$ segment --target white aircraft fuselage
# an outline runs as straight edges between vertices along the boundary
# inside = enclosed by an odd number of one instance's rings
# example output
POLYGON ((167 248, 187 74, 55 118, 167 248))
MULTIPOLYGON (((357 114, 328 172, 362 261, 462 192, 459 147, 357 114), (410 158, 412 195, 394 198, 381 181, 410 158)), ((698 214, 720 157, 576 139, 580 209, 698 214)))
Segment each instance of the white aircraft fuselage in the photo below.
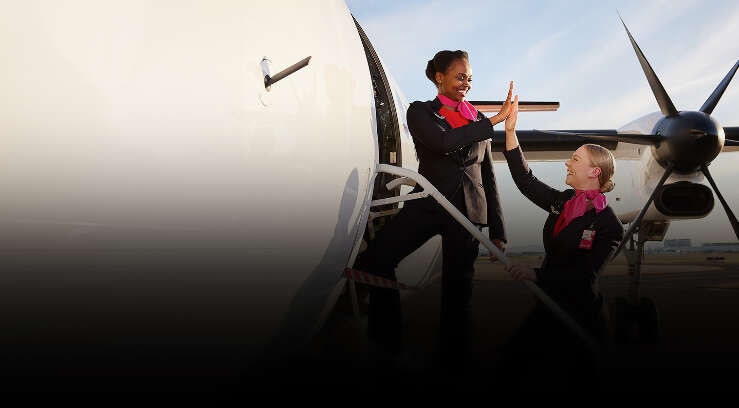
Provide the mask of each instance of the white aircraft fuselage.
POLYGON ((320 7, 301 1, 284 1, 279 4, 235 1, 176 3, 139 1, 123 3, 76 1, 62 3, 46 2, 5 2, 2 8, 0 46, 8 56, 0 80, 5 102, 0 113, 3 200, 0 210, 0 236, 3 273, 0 295, 4 343, 22 343, 36 339, 44 343, 82 342, 92 345, 214 346, 222 343, 259 351, 281 330, 303 337, 314 329, 341 280, 342 273, 361 237, 366 223, 374 169, 377 162, 373 98, 366 58, 350 13, 342 1, 323 2, 320 7), (309 65, 265 90, 263 67, 275 73, 310 55, 309 65), (288 319, 293 329, 281 329, 288 319))

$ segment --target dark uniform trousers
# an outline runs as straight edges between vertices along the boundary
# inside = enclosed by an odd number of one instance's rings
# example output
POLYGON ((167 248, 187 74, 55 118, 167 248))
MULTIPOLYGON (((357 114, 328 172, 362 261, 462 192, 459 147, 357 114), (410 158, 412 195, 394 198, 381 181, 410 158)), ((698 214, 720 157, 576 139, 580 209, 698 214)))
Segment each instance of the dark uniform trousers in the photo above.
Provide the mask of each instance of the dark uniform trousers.
MULTIPOLYGON (((471 300, 475 260, 478 256, 479 241, 439 205, 415 205, 414 201, 405 202, 404 208, 369 242, 368 247, 358 258, 354 268, 396 281, 395 269, 400 261, 438 233, 442 235, 442 285, 438 351, 444 361, 465 359, 469 350, 471 300)), ((371 287, 369 291, 368 334, 374 346, 391 353, 396 353, 402 350, 403 324, 399 291, 392 289, 371 287)), ((449 200, 466 216, 462 188, 449 200)), ((430 197, 422 200, 434 200, 430 197)))

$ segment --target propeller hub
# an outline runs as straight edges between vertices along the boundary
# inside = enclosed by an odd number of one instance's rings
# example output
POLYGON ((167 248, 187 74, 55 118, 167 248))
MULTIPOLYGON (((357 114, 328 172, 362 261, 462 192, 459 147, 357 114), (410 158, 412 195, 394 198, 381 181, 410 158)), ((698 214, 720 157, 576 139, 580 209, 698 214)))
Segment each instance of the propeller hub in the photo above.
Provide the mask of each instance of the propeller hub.
POLYGON ((704 165, 708 165, 722 150, 725 140, 724 130, 715 119, 700 111, 685 111, 673 116, 665 117, 658 121, 652 133, 665 137, 663 141, 652 146, 653 155, 661 165, 665 166, 669 163, 674 163, 674 170, 679 173, 691 173, 699 170, 704 165))

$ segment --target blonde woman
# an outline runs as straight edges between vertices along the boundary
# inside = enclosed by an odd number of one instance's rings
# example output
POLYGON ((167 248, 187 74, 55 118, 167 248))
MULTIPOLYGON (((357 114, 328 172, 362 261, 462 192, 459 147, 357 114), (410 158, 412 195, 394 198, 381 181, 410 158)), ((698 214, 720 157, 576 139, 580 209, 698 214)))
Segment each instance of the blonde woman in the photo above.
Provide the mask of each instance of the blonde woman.
MULTIPOLYGON (((586 144, 577 149, 565 163, 566 170, 565 181, 570 188, 562 191, 552 188, 536 178, 526 162, 515 132, 518 109, 518 96, 515 96, 510 114, 505 123, 506 141, 505 155, 513 180, 522 194, 548 214, 543 228, 544 259, 539 267, 514 262, 506 269, 516 281, 526 279, 536 283, 583 327, 607 345, 608 331, 603 311, 604 303, 598 284, 599 273, 622 238, 623 228, 620 221, 608 205, 605 194, 614 188, 612 180, 615 169, 615 161, 609 150, 594 144, 586 144)), ((597 356, 590 354, 583 342, 542 304, 538 304, 505 347, 501 365, 507 380, 524 381, 527 386, 537 387, 530 381, 540 377, 539 387, 565 388, 569 386, 579 387, 597 380, 597 356)))

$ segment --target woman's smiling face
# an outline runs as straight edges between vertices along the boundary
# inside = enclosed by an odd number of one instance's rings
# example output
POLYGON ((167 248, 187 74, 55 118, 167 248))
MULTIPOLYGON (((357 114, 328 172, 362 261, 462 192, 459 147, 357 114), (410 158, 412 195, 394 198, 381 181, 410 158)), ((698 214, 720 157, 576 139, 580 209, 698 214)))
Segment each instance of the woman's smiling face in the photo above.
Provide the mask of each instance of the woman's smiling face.
POLYGON ((586 190, 599 188, 598 176, 601 171, 599 167, 595 167, 591 165, 592 162, 586 146, 582 146, 573 153, 572 157, 564 163, 567 169, 566 184, 578 190, 586 190))
POLYGON ((467 59, 455 59, 445 73, 436 72, 436 80, 439 85, 439 93, 456 101, 462 101, 466 96, 471 87, 472 75, 470 64, 467 59))

